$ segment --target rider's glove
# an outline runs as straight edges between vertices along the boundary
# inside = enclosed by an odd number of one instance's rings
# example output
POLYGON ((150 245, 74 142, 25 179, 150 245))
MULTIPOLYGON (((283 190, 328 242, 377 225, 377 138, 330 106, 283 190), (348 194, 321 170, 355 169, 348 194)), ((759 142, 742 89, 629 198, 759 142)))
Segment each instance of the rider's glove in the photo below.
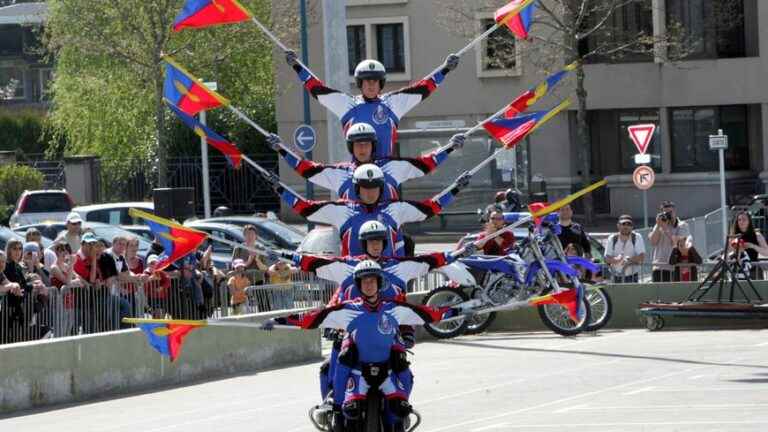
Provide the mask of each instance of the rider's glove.
POLYGON ((457 68, 460 59, 458 55, 454 54, 451 54, 446 57, 446 59, 442 68, 448 72, 452 71, 457 68))
POLYGON ((286 61, 292 68, 298 64, 298 60, 296 52, 292 50, 287 50, 284 52, 286 61))
POLYGON ((454 150, 461 149, 462 149, 465 143, 466 139, 466 135, 462 134, 455 134, 450 138, 449 143, 454 150))
POLYGON ((274 151, 278 151, 281 149, 282 145, 282 141, 280 137, 276 134, 272 133, 273 134, 269 134, 266 138, 266 141, 274 151))

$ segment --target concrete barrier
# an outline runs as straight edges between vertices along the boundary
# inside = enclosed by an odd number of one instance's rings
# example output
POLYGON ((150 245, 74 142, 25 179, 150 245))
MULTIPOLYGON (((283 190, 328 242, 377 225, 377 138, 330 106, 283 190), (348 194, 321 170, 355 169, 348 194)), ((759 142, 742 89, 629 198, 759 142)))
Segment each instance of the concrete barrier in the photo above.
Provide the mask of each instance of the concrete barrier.
MULTIPOLYGON (((604 286, 612 300, 613 314, 606 329, 638 328, 645 327, 637 314, 639 304, 648 301, 657 301, 676 302, 681 301, 697 287, 699 283, 662 283, 654 284, 647 283, 643 284, 630 284, 610 285, 604 286)), ((548 330, 543 324, 538 315, 536 308, 526 308, 519 310, 499 313, 489 331, 535 331, 548 330)), ((738 326, 761 327, 768 326, 768 322, 764 320, 759 321, 738 319, 675 318, 665 318, 666 324, 665 328, 676 327, 731 327, 738 326)), ((754 285, 764 298, 768 299, 768 281, 754 281, 754 285)), ((409 301, 420 304, 424 294, 409 295, 409 301)), ((424 331, 419 331, 419 337, 431 337, 424 331)))
MULTIPOLYGON (((0 413, 127 393, 160 386, 181 384, 235 373, 251 371, 319 359, 321 355, 320 340, 318 331, 274 331, 269 333, 249 328, 223 327, 207 327, 192 332, 187 336, 180 356, 172 363, 149 346, 143 333, 137 329, 126 330, 105 334, 80 336, 0 346, 0 413)), ((260 321, 273 316, 286 314, 282 312, 251 315, 237 318, 237 320, 260 321)))

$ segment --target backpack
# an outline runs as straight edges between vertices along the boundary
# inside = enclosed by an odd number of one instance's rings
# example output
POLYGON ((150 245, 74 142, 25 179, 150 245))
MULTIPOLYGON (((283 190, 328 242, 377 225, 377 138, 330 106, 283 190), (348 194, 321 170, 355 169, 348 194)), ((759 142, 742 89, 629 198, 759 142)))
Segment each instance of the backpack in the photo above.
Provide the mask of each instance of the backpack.
MULTIPOLYGON (((615 252, 615 248, 618 241, 619 235, 615 234, 611 236, 612 246, 612 248, 615 252)), ((636 236, 639 235, 632 231, 631 236, 631 240, 633 248, 633 252, 635 247, 636 241, 636 236)))

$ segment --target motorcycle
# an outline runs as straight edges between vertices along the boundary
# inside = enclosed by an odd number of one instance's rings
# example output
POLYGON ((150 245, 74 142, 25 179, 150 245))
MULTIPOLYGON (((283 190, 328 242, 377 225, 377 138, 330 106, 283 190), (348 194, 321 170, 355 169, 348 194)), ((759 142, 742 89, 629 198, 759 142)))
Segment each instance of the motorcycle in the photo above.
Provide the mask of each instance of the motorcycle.
MULTIPOLYGON (((452 338, 468 332, 475 333, 485 330, 495 320, 497 311, 512 310, 530 306, 528 300, 540 295, 561 291, 560 286, 554 275, 562 275, 569 278, 578 276, 578 272, 568 264, 560 261, 546 259, 541 248, 543 238, 530 227, 528 236, 518 247, 516 251, 505 256, 475 256, 460 259, 449 265, 436 270, 450 280, 451 284, 437 288, 426 295, 422 303, 429 306, 455 306, 461 304, 466 310, 469 306, 475 313, 467 317, 459 318, 426 325, 425 329, 436 338, 452 338)), ((579 334, 589 322, 589 308, 584 299, 586 315, 577 322, 571 319, 566 308, 559 304, 546 304, 537 306, 539 316, 544 324, 556 333, 566 336, 579 334)))
MULTIPOLYGON (((585 297, 589 305, 590 313, 590 320, 584 330, 592 332, 603 328, 609 321, 612 315, 612 301, 606 290, 599 286, 594 284, 586 284, 577 276, 569 276, 569 285, 574 287, 578 284, 585 286, 585 297)), ((577 256, 567 256, 558 237, 557 226, 552 224, 542 224, 541 230, 546 233, 544 238, 545 246, 543 250, 544 255, 560 261, 569 265, 575 268, 580 268, 589 273, 596 274, 600 271, 600 267, 591 261, 587 259, 577 256)))

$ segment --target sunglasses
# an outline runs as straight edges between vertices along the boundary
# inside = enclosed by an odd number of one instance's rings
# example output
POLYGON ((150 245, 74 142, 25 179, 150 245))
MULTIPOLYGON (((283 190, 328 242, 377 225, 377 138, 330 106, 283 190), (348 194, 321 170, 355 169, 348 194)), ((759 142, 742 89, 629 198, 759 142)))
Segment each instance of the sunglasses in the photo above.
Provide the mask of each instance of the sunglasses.
POLYGON ((633 224, 628 222, 625 222, 620 224, 622 226, 628 226, 632 227, 633 225, 633 224))

